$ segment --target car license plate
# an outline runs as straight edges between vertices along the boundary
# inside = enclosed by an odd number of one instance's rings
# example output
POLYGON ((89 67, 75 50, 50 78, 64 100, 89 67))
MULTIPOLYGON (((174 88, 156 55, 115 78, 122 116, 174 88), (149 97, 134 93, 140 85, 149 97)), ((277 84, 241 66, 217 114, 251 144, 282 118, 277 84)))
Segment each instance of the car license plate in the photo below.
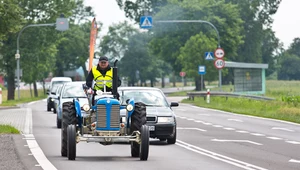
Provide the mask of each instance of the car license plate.
POLYGON ((155 126, 149 126, 149 131, 155 131, 155 126))

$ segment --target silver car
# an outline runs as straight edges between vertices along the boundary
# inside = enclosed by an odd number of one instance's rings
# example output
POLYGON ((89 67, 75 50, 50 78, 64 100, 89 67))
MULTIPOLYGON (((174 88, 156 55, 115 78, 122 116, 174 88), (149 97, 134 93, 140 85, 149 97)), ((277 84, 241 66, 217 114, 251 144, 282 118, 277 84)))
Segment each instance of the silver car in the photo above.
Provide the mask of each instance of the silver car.
MULTIPOLYGON (((85 84, 85 81, 76 81, 72 82, 69 82, 62 85, 60 93, 56 96, 57 103, 57 107, 56 111, 57 113, 57 117, 56 122, 57 128, 61 128, 62 113, 63 109, 63 104, 64 102, 73 101, 74 98, 76 98, 79 100, 81 108, 84 104, 88 104, 88 100, 86 95, 83 90, 82 85, 85 84)), ((85 115, 84 111, 82 111, 83 116, 85 115)))

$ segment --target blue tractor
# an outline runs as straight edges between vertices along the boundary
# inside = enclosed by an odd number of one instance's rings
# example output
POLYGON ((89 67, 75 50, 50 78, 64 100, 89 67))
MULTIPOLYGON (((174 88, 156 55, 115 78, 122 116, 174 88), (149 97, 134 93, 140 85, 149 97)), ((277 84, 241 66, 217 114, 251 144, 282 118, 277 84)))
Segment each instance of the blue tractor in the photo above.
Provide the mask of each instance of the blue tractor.
MULTIPOLYGON (((115 60, 113 68, 112 92, 100 91, 102 90, 95 91, 88 89, 83 84, 83 89, 87 95, 89 102, 81 107, 77 98, 72 101, 63 103, 62 125, 61 132, 61 155, 65 157, 67 156, 69 160, 75 160, 76 156, 76 144, 83 141, 88 142, 96 142, 105 145, 110 145, 116 142, 127 142, 131 144, 131 157, 140 157, 140 160, 147 160, 149 151, 149 139, 150 137, 149 128, 146 124, 146 105, 140 102, 135 103, 133 98, 126 101, 126 105, 120 105, 120 101, 118 99, 118 93, 117 89, 118 83, 116 62, 115 60), (122 119, 120 114, 123 109, 126 109, 126 117, 122 119), (92 99, 94 95, 94 101, 92 99)), ((106 82, 101 83, 105 86, 106 82)))

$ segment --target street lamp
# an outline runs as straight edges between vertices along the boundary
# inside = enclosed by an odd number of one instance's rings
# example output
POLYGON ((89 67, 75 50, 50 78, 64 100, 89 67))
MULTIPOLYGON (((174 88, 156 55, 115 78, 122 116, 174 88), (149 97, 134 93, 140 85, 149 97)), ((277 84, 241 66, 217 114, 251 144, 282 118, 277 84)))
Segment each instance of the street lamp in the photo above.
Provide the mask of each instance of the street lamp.
POLYGON ((42 24, 31 24, 26 26, 22 28, 18 34, 17 41, 17 48, 16 52, 15 57, 17 61, 17 77, 18 95, 18 99, 20 99, 20 65, 20 61, 19 44, 19 40, 22 33, 26 28, 33 27, 51 26, 56 26, 56 30, 61 31, 66 31, 69 27, 68 19, 63 17, 65 16, 62 14, 59 16, 61 17, 56 19, 56 23, 42 24))

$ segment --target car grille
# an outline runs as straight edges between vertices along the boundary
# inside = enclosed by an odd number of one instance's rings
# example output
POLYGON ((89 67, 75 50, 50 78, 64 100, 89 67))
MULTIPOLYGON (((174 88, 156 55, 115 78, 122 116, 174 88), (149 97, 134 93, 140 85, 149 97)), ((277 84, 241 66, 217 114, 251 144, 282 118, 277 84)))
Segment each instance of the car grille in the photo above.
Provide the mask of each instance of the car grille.
POLYGON ((111 109, 110 118, 110 125, 107 125, 107 118, 109 113, 106 113, 106 109, 105 105, 97 105, 97 127, 102 128, 119 128, 120 124, 120 109, 119 111, 120 106, 118 105, 112 105, 111 109))
POLYGON ((147 122, 156 122, 156 117, 152 116, 148 116, 150 117, 147 117, 147 122))

